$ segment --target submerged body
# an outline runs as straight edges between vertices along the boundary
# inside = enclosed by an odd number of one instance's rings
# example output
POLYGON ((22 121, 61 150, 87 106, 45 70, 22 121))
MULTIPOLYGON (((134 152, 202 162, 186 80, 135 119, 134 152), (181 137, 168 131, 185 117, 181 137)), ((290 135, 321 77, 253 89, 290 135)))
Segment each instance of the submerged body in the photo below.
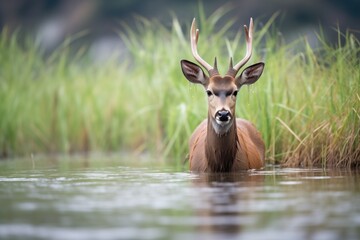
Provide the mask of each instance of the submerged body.
POLYGON ((259 133, 252 123, 246 120, 237 117, 229 132, 223 135, 218 135, 208 123, 209 119, 206 119, 196 128, 191 137, 189 143, 189 156, 190 170, 198 172, 232 172, 250 169, 258 169, 264 167, 265 151, 265 145, 259 133))

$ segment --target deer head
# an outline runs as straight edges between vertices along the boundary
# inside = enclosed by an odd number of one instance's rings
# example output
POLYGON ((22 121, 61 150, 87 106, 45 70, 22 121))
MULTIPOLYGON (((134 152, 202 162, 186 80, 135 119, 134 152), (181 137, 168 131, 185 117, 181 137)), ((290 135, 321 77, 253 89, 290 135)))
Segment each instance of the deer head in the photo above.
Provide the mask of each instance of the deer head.
POLYGON ((192 62, 185 60, 181 60, 181 65, 184 76, 191 82, 197 84, 201 84, 205 89, 208 99, 208 117, 215 131, 219 135, 223 135, 227 133, 235 120, 235 112, 236 100, 238 92, 243 85, 252 84, 256 82, 262 74, 264 67, 264 63, 260 62, 245 68, 240 75, 236 77, 241 67, 243 67, 250 59, 252 52, 252 43, 253 21, 251 17, 249 29, 244 25, 247 48, 246 54, 244 58, 234 66, 231 58, 228 71, 223 77, 218 73, 216 57, 213 67, 201 58, 197 51, 197 45, 199 34, 199 30, 195 28, 195 19, 193 20, 190 32, 190 38, 192 53, 195 59, 203 68, 207 70, 208 74, 205 74, 200 66, 192 62))

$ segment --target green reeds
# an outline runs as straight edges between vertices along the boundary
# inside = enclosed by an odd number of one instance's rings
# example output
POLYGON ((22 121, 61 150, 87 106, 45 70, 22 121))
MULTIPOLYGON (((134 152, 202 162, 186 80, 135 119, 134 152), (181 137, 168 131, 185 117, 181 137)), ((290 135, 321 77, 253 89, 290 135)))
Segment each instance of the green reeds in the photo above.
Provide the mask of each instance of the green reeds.
MULTIPOLYGON (((136 29, 125 28, 121 35, 129 51, 129 57, 120 63, 115 57, 101 64, 94 64, 87 60, 87 54, 82 47, 78 54, 69 55, 69 46, 65 45, 48 58, 44 58, 36 45, 30 41, 21 48, 15 35, 9 38, 4 30, 0 38, 0 156, 25 156, 38 153, 66 153, 96 151, 129 151, 139 153, 149 152, 157 161, 165 161, 181 165, 188 152, 188 139, 194 129, 207 115, 206 97, 202 87, 189 84, 182 75, 179 63, 181 59, 193 60, 188 39, 188 25, 184 33, 175 17, 170 31, 158 22, 138 18, 136 29)), ((328 44, 324 37, 319 36, 320 46, 313 50, 305 38, 286 44, 270 29, 273 18, 264 27, 255 29, 254 54, 249 64, 261 61, 266 63, 264 74, 257 83, 240 91, 237 106, 237 116, 248 119, 255 124, 262 134, 267 147, 267 163, 280 163, 289 166, 328 166, 345 167, 358 166, 360 162, 360 95, 359 40, 349 33, 338 36, 341 41, 335 46, 328 44)), ((201 13, 200 26, 199 52, 210 63, 217 55, 220 72, 225 72, 230 55, 235 60, 242 58, 245 46, 242 31, 233 38, 227 38, 230 24, 242 25, 233 21, 217 31, 213 31, 218 20, 224 13, 219 12, 207 18, 201 13)))

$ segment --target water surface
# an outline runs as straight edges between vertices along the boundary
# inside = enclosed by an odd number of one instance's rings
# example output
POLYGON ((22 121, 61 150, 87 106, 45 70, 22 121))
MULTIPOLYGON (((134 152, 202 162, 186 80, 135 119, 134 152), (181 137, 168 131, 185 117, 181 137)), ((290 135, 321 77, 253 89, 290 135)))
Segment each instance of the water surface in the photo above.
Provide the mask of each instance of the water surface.
POLYGON ((0 161, 0 239, 240 239, 360 239, 360 206, 359 175, 358 171, 310 169, 284 169, 273 165, 261 171, 247 171, 236 174, 195 174, 161 166, 150 166, 130 164, 123 161, 101 159, 88 162, 80 159, 52 160, 23 160, 0 161))

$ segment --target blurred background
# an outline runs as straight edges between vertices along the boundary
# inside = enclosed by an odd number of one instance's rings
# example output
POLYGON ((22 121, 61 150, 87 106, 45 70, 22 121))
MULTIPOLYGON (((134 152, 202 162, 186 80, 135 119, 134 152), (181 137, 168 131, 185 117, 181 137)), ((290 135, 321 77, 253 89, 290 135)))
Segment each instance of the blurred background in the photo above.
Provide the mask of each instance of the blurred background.
MULTIPOLYGON (((163 25, 171 27, 171 20, 175 15, 183 27, 190 24, 193 17, 197 17, 199 13, 199 1, 187 0, 174 0, 170 1, 162 0, 145 1, 135 0, 123 0, 119 1, 111 0, 106 1, 94 0, 0 0, 0 29, 6 28, 9 34, 19 29, 24 33, 31 33, 45 52, 51 52, 69 36, 72 36, 86 29, 87 34, 81 40, 81 44, 86 43, 90 48, 91 57, 95 60, 103 60, 115 50, 126 51, 118 35, 124 22, 131 26, 134 21, 134 16, 140 16, 161 21, 163 25)), ((333 0, 289 0, 285 1, 279 0, 254 0, 250 1, 238 0, 221 1, 217 0, 208 0, 201 3, 206 13, 211 14, 222 5, 228 5, 232 9, 220 23, 235 17, 239 22, 239 26, 248 23, 250 16, 254 17, 259 25, 266 22, 274 13, 279 12, 281 16, 276 19, 276 25, 286 41, 290 41, 300 36, 306 35, 311 45, 316 45, 316 31, 322 26, 325 36, 332 42, 337 42, 337 33, 334 29, 339 27, 344 33, 347 29, 359 38, 360 34, 360 0, 345 0, 341 1, 333 0)))
MULTIPOLYGON (((298 158, 300 163, 313 161, 323 164, 323 149, 327 148, 330 163, 348 165, 358 164, 359 140, 359 78, 360 0, 247 0, 205 0, 154 0, 150 1, 130 0, 115 1, 111 0, 0 0, 0 158, 22 155, 31 156, 38 153, 117 152, 122 150, 141 154, 154 153, 157 161, 167 160, 181 165, 188 150, 187 141, 195 127, 206 116, 204 91, 196 86, 190 86, 181 74, 179 63, 180 59, 193 59, 190 53, 188 32, 192 20, 195 16, 202 32, 200 51, 205 59, 228 56, 240 59, 245 46, 241 36, 243 25, 249 23, 250 16, 255 19, 255 37, 259 43, 251 61, 265 61, 267 65, 262 81, 242 92, 242 97, 248 104, 238 104, 238 115, 253 122, 263 135, 268 148, 267 155, 270 162, 279 162, 298 158), (298 139, 308 139, 308 145, 302 143, 303 149, 299 147, 298 139), (317 158, 313 158, 313 152, 319 153, 317 158), (307 136, 317 130, 317 135, 307 136)), ((228 63, 222 60, 218 62, 220 72, 228 63)))

